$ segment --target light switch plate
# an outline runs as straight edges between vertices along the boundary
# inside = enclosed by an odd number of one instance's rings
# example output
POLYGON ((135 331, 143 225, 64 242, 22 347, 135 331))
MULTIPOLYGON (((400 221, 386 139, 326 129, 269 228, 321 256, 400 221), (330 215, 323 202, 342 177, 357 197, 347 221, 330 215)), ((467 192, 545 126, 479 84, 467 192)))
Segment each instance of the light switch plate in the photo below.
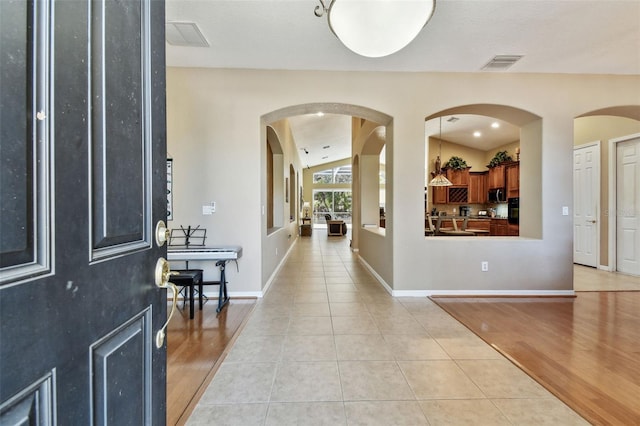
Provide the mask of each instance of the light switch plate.
POLYGON ((569 207, 567 206, 563 206, 562 209, 562 215, 564 216, 568 216, 569 214, 569 207))

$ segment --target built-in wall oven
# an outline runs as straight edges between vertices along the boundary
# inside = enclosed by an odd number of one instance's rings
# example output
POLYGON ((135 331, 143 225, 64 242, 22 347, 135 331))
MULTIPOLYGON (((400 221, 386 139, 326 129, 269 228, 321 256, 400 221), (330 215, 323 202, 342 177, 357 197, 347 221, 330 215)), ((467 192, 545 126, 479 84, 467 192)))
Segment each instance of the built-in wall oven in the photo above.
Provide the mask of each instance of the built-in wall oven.
POLYGON ((519 224, 519 199, 520 198, 517 197, 513 198, 509 198, 508 201, 508 223, 515 224, 519 224))

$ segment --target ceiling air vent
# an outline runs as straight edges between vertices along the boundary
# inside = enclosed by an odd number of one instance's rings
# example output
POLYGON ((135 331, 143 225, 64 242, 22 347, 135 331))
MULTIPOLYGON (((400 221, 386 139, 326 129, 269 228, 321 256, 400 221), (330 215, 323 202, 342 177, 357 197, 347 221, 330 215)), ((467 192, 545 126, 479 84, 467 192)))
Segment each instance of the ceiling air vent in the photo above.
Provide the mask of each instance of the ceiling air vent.
POLYGON ((196 23, 192 22, 177 22, 173 21, 166 23, 166 39, 168 43, 175 46, 192 47, 209 47, 209 44, 199 29, 196 23))
POLYGON ((484 70, 505 70, 509 68, 523 57, 522 55, 497 55, 481 68, 484 70))

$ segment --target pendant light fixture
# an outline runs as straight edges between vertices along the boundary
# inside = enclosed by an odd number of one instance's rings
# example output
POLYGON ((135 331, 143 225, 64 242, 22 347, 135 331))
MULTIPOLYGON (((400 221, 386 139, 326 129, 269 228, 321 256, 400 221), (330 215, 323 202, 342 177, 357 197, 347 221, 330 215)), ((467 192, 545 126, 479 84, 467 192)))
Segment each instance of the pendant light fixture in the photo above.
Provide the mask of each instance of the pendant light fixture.
POLYGON ((374 58, 387 56, 396 52, 407 46, 416 37, 431 18, 435 9, 435 0, 319 0, 321 5, 316 6, 314 13, 319 18, 326 13, 330 29, 347 48, 360 55, 374 58))
POLYGON ((442 130, 442 116, 439 119, 439 154, 436 161, 435 176, 429 183, 428 185, 437 187, 446 186, 451 186, 452 184, 446 177, 442 172, 441 167, 441 163, 440 158, 441 160, 442 130))

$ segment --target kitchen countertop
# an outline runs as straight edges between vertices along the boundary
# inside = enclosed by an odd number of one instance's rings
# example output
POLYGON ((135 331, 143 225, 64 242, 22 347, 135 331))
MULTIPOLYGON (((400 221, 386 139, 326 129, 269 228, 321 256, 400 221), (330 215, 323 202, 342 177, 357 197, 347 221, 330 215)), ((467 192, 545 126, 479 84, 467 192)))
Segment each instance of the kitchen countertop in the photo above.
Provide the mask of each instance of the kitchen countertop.
POLYGON ((457 220, 462 220, 466 218, 469 220, 486 220, 499 219, 506 220, 509 218, 505 217, 499 217, 479 216, 475 215, 465 216, 449 215, 445 215, 443 216, 435 216, 433 217, 437 219, 439 217, 443 220, 454 218, 457 220))

